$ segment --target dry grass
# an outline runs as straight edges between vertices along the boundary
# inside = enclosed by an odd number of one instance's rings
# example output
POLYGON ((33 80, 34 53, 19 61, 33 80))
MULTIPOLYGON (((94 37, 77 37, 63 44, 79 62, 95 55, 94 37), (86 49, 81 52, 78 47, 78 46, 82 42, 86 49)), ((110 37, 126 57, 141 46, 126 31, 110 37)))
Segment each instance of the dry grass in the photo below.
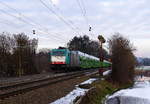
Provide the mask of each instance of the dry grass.
POLYGON ((105 96, 109 94, 109 95, 120 89, 129 87, 130 86, 132 85, 121 86, 115 85, 105 80, 101 81, 97 81, 93 83, 92 82, 91 89, 82 97, 83 98, 79 100, 81 100, 80 103, 77 104, 102 104, 102 102, 105 98, 105 96))

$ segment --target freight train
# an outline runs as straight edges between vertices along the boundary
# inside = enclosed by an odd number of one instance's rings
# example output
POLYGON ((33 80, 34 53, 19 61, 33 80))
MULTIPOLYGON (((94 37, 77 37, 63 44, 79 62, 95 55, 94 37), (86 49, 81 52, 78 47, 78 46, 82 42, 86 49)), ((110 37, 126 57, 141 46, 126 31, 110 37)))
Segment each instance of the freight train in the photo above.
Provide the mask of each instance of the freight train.
POLYGON ((51 58, 50 59, 51 69, 58 70, 56 69, 60 70, 64 70, 63 69, 67 70, 82 69, 98 68, 104 66, 102 67, 106 68, 111 66, 111 62, 109 62, 105 60, 103 61, 105 62, 101 62, 100 63, 99 58, 95 57, 96 56, 89 55, 85 53, 78 51, 71 51, 68 49, 52 49, 50 53, 51 58))

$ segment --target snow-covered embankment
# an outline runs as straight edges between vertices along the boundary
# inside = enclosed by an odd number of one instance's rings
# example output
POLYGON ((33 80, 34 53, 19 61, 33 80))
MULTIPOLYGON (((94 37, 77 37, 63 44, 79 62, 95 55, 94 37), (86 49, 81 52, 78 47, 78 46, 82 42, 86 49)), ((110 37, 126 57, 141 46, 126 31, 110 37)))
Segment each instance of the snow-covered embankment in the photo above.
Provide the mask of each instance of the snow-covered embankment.
POLYGON ((122 90, 119 91, 115 93, 111 96, 108 97, 105 104, 150 104, 150 81, 145 79, 149 79, 150 78, 143 77, 143 78, 138 80, 138 82, 137 80, 132 88, 130 88, 122 90), (143 80, 144 79, 146 80, 143 80))
MULTIPOLYGON (((78 85, 76 85, 76 88, 71 92, 67 95, 66 96, 59 99, 54 102, 50 103, 51 104, 73 104, 73 102, 76 98, 76 97, 84 95, 89 89, 83 89, 78 87, 78 85)), ((98 80, 96 78, 92 78, 86 81, 81 83, 80 85, 89 84, 90 84, 96 80, 98 80)))

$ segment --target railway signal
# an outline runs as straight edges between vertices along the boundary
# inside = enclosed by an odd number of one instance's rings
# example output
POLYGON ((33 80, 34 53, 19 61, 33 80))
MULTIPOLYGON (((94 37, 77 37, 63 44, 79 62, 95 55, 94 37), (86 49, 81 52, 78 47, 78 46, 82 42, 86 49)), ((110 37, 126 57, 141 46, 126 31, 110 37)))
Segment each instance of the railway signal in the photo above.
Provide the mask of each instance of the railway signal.
POLYGON ((99 35, 98 37, 100 44, 100 63, 102 64, 99 70, 99 73, 101 77, 103 74, 103 62, 104 58, 103 53, 103 43, 105 43, 105 41, 106 41, 102 35, 99 35))

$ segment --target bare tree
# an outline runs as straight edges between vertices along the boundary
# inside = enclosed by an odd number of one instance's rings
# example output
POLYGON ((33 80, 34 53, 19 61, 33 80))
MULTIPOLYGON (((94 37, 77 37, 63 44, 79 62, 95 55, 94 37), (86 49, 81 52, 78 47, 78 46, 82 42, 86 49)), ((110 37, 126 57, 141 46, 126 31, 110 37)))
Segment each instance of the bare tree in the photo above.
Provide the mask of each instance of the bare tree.
POLYGON ((29 74, 33 74, 37 73, 37 70, 34 61, 34 59, 36 55, 36 51, 38 44, 38 40, 36 39, 28 39, 30 38, 26 35, 24 33, 11 35, 8 33, 3 32, 3 33, 0 34, 0 77, 18 76, 26 75, 29 74))
POLYGON ((131 45, 130 41, 122 36, 120 35, 122 34, 116 33, 115 32, 115 36, 114 34, 110 40, 109 38, 109 47, 111 55, 112 61, 112 80, 115 82, 119 82, 117 83, 123 84, 128 83, 133 81, 134 75, 134 68, 136 63, 136 59, 133 53, 133 51, 136 49, 132 47, 134 46, 132 45, 131 45))
POLYGON ((51 71, 50 68, 50 49, 44 48, 42 49, 40 49, 38 54, 37 52, 35 59, 34 57, 34 62, 36 66, 36 68, 38 71, 38 73, 50 72, 51 71))
POLYGON ((13 55, 15 60, 14 64, 16 65, 16 75, 21 76, 21 75, 25 75, 29 74, 36 73, 36 69, 34 64, 33 63, 33 59, 36 53, 35 54, 37 47, 37 43, 39 42, 35 39, 31 40, 29 40, 29 37, 23 33, 15 35, 14 34, 14 38, 16 43, 14 48, 13 49, 13 55))
POLYGON ((7 33, 4 32, 0 34, 0 76, 10 76, 11 73, 13 73, 13 67, 12 69, 13 66, 11 64, 11 59, 12 61, 11 56, 12 53, 11 52, 13 44, 13 41, 9 35, 11 34, 7 33))

